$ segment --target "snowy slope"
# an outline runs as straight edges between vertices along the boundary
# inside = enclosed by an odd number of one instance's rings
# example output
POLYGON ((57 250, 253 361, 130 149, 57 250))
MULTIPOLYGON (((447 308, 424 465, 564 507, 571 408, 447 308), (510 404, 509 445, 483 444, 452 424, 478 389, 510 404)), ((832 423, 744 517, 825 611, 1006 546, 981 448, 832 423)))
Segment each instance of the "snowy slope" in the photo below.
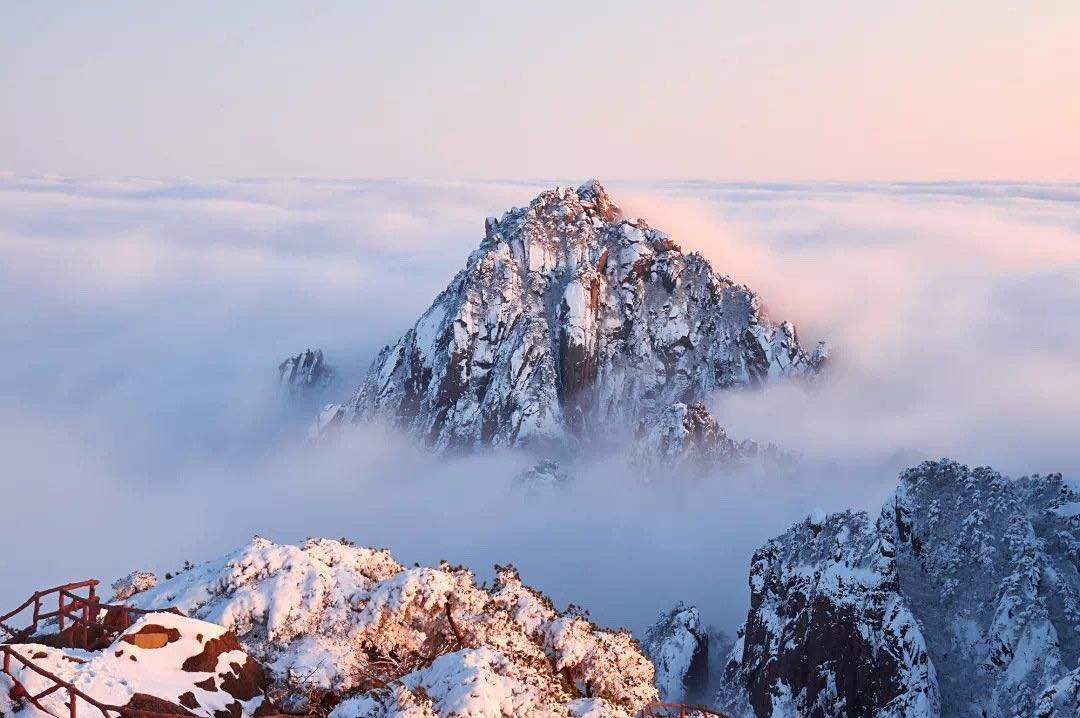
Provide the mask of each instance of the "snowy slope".
MULTIPOLYGON (((265 679, 261 668, 238 644, 235 637, 218 625, 169 613, 154 613, 141 618, 100 653, 32 644, 16 645, 15 650, 42 668, 69 682, 94 699, 108 705, 213 718, 254 716, 264 701, 265 679)), ((39 701, 48 713, 43 714, 27 701, 6 701, 11 686, 9 677, 0 674, 0 715, 21 718, 39 718, 69 715, 66 691, 53 692, 39 701)), ((13 673, 31 694, 37 694, 54 685, 50 680, 13 661, 13 673)), ((76 709, 79 716, 99 715, 98 709, 78 697, 76 709)))
POLYGON ((701 401, 714 390, 756 384, 779 376, 815 373, 825 362, 824 346, 811 354, 801 347, 792 324, 769 322, 755 293, 716 273, 700 254, 684 254, 677 244, 639 219, 626 219, 603 187, 594 180, 577 189, 560 188, 542 193, 527 206, 487 220, 485 238, 459 274, 398 342, 382 351, 353 397, 320 416, 320 427, 381 417, 405 428, 437 448, 559 444, 633 428, 642 420, 675 404, 701 401))
POLYGON ((454 566, 403 568, 386 552, 326 539, 309 540, 303 547, 280 545, 256 537, 251 543, 221 558, 193 568, 132 597, 131 603, 143 607, 174 605, 185 612, 235 631, 248 652, 265 663, 274 685, 287 688, 282 707, 301 708, 314 698, 332 703, 344 696, 350 697, 337 708, 338 717, 396 715, 564 715, 589 709, 597 715, 628 716, 656 697, 653 666, 628 632, 604 630, 575 613, 557 611, 546 597, 522 583, 513 567, 500 567, 493 587, 479 587, 470 571, 454 566))
POLYGON ((945 459, 908 470, 874 522, 863 512, 811 517, 755 552, 750 573, 751 609, 725 669, 725 684, 717 700, 735 714, 765 716, 885 716, 972 718, 987 716, 1073 717, 1080 714, 1080 494, 1057 474, 1009 479, 988 468, 972 469, 945 459))

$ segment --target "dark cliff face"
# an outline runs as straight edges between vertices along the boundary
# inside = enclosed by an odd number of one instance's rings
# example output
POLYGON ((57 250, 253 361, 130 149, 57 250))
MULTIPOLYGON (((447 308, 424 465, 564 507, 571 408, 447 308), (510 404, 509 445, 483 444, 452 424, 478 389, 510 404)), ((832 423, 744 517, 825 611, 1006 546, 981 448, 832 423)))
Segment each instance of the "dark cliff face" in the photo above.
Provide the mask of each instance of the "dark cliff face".
POLYGON ((656 684, 662 699, 669 702, 688 702, 702 695, 709 681, 709 637, 702 626, 697 608, 680 603, 671 610, 660 614, 657 620, 648 630, 641 645, 656 667, 656 684))
POLYGON ((302 394, 325 388, 331 383, 333 376, 333 370, 325 363, 323 353, 320 349, 309 349, 297 355, 286 359, 278 366, 280 386, 286 389, 292 394, 302 394))
POLYGON ((462 270, 400 341, 381 352, 359 389, 334 414, 344 421, 389 420, 440 450, 553 443, 559 446, 629 428, 678 402, 700 402, 715 390, 758 383, 782 376, 815 374, 826 360, 824 347, 811 354, 801 347, 791 324, 769 322, 753 292, 716 273, 702 256, 683 253, 677 244, 641 220, 626 219, 602 186, 594 180, 577 189, 546 191, 526 206, 487 221, 485 237, 462 270))
POLYGON ((906 472, 874 523, 865 514, 848 512, 808 519, 755 552, 750 576, 751 610, 729 660, 718 700, 735 714, 763 716, 971 716, 1026 715, 1054 718, 1077 715, 1080 710, 1080 579, 1076 570, 1080 549, 1080 494, 1057 475, 1009 479, 987 468, 972 469, 950 461, 928 462, 906 472))
POLYGON ((865 514, 849 512, 808 519, 755 552, 750 572, 751 609, 726 667, 720 704, 736 713, 749 711, 758 716, 803 716, 810 718, 878 715, 882 710, 904 708, 902 715, 922 715, 916 710, 936 707, 936 687, 919 626, 899 597, 894 545, 888 536, 881 536, 865 514))

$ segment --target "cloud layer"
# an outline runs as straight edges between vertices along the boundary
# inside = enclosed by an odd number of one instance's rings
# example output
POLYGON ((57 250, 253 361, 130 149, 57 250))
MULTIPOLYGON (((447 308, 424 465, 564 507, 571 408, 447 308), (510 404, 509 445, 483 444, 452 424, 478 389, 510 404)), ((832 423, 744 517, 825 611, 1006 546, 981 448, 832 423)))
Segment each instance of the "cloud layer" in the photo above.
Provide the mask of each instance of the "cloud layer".
POLYGON ((946 455, 1016 473, 1058 470, 1080 476, 1075 430, 1080 421, 1080 185, 770 185, 622 183, 610 187, 626 207, 760 293, 774 316, 796 320, 805 338, 829 337, 836 351, 829 380, 811 387, 787 385, 715 397, 715 412, 733 436, 778 441, 807 457, 794 476, 671 478, 640 487, 604 457, 573 467, 580 480, 565 493, 524 497, 507 482, 528 460, 512 453, 443 462, 416 450, 398 437, 365 430, 334 451, 312 452, 273 390, 276 362, 308 346, 321 346, 351 383, 382 344, 397 338, 445 285, 482 236, 483 217, 528 201, 542 185, 504 182, 74 180, 7 176, 0 177, 0 329, 8 349, 0 379, 0 443, 6 511, 0 541, 18 548, 4 566, 0 606, 15 602, 37 586, 90 574, 109 578, 135 568, 167 569, 219 553, 258 532, 280 541, 336 534, 391 548, 404 560, 466 562, 478 568, 511 560, 557 600, 583 603, 602 621, 641 628, 660 609, 683 597, 700 603, 707 619, 731 628, 745 611, 747 563, 752 549, 813 508, 873 507, 892 486, 898 468, 924 457, 946 455))

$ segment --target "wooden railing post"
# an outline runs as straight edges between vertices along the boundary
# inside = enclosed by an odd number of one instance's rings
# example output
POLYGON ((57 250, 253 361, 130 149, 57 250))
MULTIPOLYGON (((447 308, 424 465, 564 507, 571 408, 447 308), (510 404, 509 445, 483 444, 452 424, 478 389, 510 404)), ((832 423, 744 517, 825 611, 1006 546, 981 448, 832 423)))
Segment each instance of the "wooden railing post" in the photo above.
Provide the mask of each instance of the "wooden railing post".
POLYGON ((35 594, 33 616, 31 631, 31 636, 37 633, 38 626, 41 609, 41 599, 39 595, 35 594))
POLYGON ((65 628, 65 598, 62 591, 58 593, 58 619, 59 633, 62 634, 65 628))
POLYGON ((68 693, 70 701, 69 714, 70 718, 76 718, 77 711, 76 702, 76 695, 74 691, 70 688, 68 688, 68 693))
POLYGON ((4 653, 3 666, 3 672, 6 674, 10 674, 11 666, 11 656, 10 651, 5 649, 3 652, 4 653))

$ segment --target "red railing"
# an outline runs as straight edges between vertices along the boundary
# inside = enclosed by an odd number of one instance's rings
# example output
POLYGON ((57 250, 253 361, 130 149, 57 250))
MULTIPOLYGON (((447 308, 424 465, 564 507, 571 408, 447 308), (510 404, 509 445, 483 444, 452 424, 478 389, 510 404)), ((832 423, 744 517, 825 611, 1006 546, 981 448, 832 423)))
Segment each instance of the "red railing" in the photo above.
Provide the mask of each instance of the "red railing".
POLYGON ((61 646, 89 649, 99 648, 111 642, 115 635, 125 630, 130 626, 132 614, 142 615, 151 611, 129 607, 123 604, 102 604, 96 593, 98 580, 90 579, 35 592, 17 608, 0 617, 0 630, 7 634, 4 642, 13 643, 25 642, 38 635, 42 623, 55 620, 57 629, 55 639, 50 636, 42 637, 43 642, 57 643, 61 646), (30 625, 20 630, 9 626, 10 620, 33 606, 30 625), (56 610, 45 611, 45 599, 56 594, 56 610), (80 595, 75 592, 84 589, 87 595, 80 595))
POLYGON ((701 705, 655 702, 645 705, 640 714, 641 718, 660 718, 664 716, 674 715, 673 711, 678 711, 679 718, 687 718, 695 713, 720 718, 729 718, 727 715, 706 706, 701 705))
POLYGON ((116 636, 130 626, 132 614, 140 615, 153 612, 120 604, 102 604, 95 591, 99 581, 91 579, 36 592, 17 608, 0 617, 0 629, 8 635, 7 642, 0 645, 0 652, 3 656, 2 671, 14 684, 11 699, 25 700, 44 713, 50 713, 38 701, 62 689, 68 693, 68 718, 77 718, 77 698, 99 710, 104 718, 128 718, 176 718, 176 714, 139 710, 102 703, 20 653, 11 645, 35 639, 48 644, 87 649, 99 648, 109 644, 116 636), (13 663, 21 664, 24 668, 45 678, 51 685, 36 694, 31 694, 16 674, 13 663), (7 622, 33 606, 30 626, 20 629, 12 628, 7 622), (38 635, 41 623, 56 620, 56 634, 38 635), (46 611, 43 600, 55 593, 57 609, 46 611), (76 594, 84 588, 87 595, 76 594))
POLYGON ((10 696, 14 700, 26 700, 43 713, 50 714, 39 701, 43 698, 59 690, 66 690, 69 698, 67 706, 70 718, 77 718, 77 697, 101 711, 104 718, 111 718, 109 711, 115 712, 119 716, 129 716, 139 712, 126 709, 122 707, 104 704, 89 696, 69 682, 42 668, 18 652, 10 645, 0 645, 0 651, 3 655, 3 671, 15 684, 10 696), (13 661, 20 663, 27 669, 45 677, 52 685, 36 694, 31 694, 13 671, 13 661))

